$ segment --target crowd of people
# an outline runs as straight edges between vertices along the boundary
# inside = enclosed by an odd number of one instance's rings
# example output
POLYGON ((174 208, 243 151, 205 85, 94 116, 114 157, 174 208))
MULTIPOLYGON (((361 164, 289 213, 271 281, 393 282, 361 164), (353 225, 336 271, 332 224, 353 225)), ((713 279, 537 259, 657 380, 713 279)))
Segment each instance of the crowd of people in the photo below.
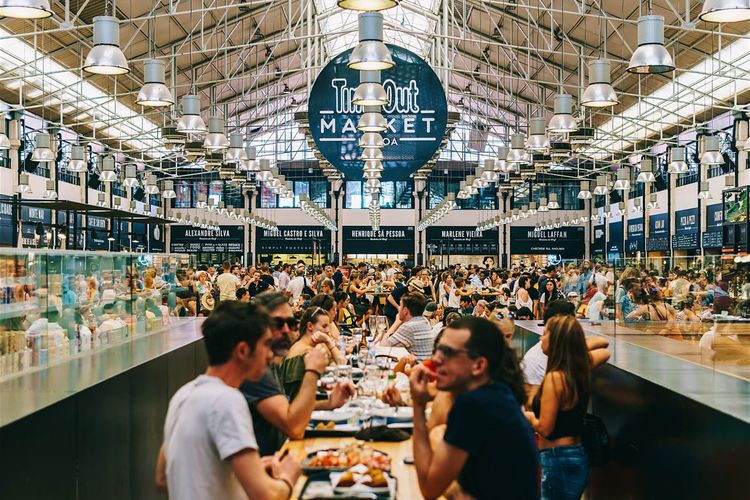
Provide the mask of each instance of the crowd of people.
POLYGON ((414 411, 413 452, 420 490, 425 497, 495 498, 499 483, 510 498, 580 498, 587 484, 589 468, 581 437, 590 393, 590 371, 608 358, 606 339, 587 339, 576 317, 577 307, 569 294, 586 288, 581 276, 574 286, 558 285, 558 270, 551 268, 544 273, 504 272, 457 265, 438 273, 418 265, 410 269, 398 263, 309 269, 303 263, 244 268, 225 262, 220 271, 211 267, 181 278, 183 286, 193 280, 193 294, 183 294, 178 306, 206 318, 202 325, 210 366, 207 372, 177 391, 170 403, 165 425, 165 436, 157 467, 157 486, 184 498, 288 498, 301 472, 296 457, 278 454, 286 440, 303 438, 314 410, 339 408, 358 393, 351 380, 338 381, 329 388, 326 399, 317 399, 318 384, 327 366, 344 364, 357 346, 347 341, 355 330, 372 339, 368 347, 403 348, 407 354, 393 368, 409 377, 409 395, 389 386, 380 396, 389 406, 411 405, 414 411), (546 325, 541 341, 521 360, 512 346, 514 319, 543 318, 546 325), (384 332, 374 328, 370 317, 388 318, 384 332))

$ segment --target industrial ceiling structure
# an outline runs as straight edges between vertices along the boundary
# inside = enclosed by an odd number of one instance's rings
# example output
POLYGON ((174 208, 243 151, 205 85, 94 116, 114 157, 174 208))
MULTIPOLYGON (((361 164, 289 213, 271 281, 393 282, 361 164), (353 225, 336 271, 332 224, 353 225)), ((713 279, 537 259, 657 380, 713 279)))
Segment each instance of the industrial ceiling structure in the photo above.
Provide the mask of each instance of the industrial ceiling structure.
MULTIPOLYGON (((658 0, 638 2, 589 0, 403 0, 383 12, 385 41, 411 50, 428 61, 440 77, 448 95, 449 110, 460 115, 440 159, 479 162, 493 157, 515 131, 526 135, 532 118, 551 119, 557 94, 571 94, 577 125, 597 131, 566 160, 595 169, 621 161, 625 155, 646 150, 661 142, 673 143, 677 134, 731 110, 744 111, 750 84, 750 22, 712 23, 698 18, 705 6, 702 0, 658 0), (674 71, 644 74, 627 71, 639 43, 639 18, 653 14, 664 17, 663 44, 674 65, 674 71), (589 64, 602 59, 609 61, 609 75, 618 103, 610 107, 586 107, 580 105, 590 81, 589 64), (480 147, 472 145, 478 135, 480 147)), ((179 105, 184 95, 198 95, 202 118, 223 117, 226 133, 239 132, 259 157, 278 161, 315 159, 314 150, 301 132, 294 115, 307 109, 307 96, 319 70, 340 52, 357 45, 357 12, 343 9, 333 0, 192 0, 148 1, 54 0, 49 17, 41 19, 4 19, 0 28, 0 99, 16 110, 25 110, 46 121, 107 144, 114 150, 169 175, 170 169, 190 161, 190 155, 164 146, 163 127, 174 127, 182 112, 179 105), (95 43, 93 29, 95 16, 116 16, 117 37, 128 71, 119 75, 90 74, 82 68, 95 43), (174 106, 144 108, 136 102, 146 79, 144 61, 161 60, 174 106)), ((37 1, 5 0, 9 3, 46 3, 37 1)))

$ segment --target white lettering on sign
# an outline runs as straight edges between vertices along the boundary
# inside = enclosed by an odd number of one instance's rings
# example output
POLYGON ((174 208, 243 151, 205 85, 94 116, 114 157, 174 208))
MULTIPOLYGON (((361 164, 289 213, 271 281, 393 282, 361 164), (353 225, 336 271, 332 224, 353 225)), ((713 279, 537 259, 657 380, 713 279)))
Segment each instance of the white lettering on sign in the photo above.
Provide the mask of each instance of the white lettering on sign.
POLYGON ((633 224, 629 225, 629 230, 631 233, 635 233, 642 232, 643 230, 643 223, 639 223, 637 224, 633 224))
POLYGON ((723 211, 719 210, 718 210, 714 212, 714 222, 723 222, 723 211))
POLYGON ((661 219, 659 220, 655 220, 654 223, 654 229, 656 230, 665 229, 666 224, 666 220, 661 219))
POLYGON ((12 204, 2 203, 0 203, 0 214, 5 215, 12 215, 12 204))
POLYGON ((371 238, 369 239, 377 238, 405 238, 406 234, 405 230, 381 230, 377 231, 369 230, 352 230, 352 238, 371 238))
POLYGON ((322 229, 286 229, 282 230, 264 229, 263 236, 269 238, 289 239, 294 238, 323 238, 324 234, 322 229))
POLYGON ((216 230, 187 229, 185 232, 184 236, 188 238, 192 237, 201 238, 205 237, 207 238, 226 237, 230 237, 230 231, 222 229, 216 230))
POLYGON ((537 238, 542 239, 567 239, 568 237, 567 230, 556 230, 550 231, 536 230, 532 229, 527 232, 527 237, 537 239, 537 238))
POLYGON ((689 215, 685 216, 681 216, 679 222, 681 226, 694 225, 696 222, 696 216, 694 215, 689 215))
POLYGON ((452 230, 441 230, 441 238, 482 238, 484 234, 480 231, 453 230, 452 230))

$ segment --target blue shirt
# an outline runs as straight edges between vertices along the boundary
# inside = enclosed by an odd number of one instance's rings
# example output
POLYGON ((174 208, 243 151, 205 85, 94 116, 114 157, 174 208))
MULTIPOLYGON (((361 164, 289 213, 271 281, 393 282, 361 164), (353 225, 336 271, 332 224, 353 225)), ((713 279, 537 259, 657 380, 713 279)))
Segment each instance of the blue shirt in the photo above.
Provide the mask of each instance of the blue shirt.
POLYGON ((471 286, 475 288, 475 289, 479 289, 483 287, 483 284, 481 279, 479 275, 475 274, 476 275, 473 275, 470 281, 471 286))
POLYGON ((626 318, 629 313, 633 311, 635 307, 632 301, 627 292, 625 292, 623 288, 618 289, 619 299, 617 302, 619 305, 622 312, 623 318, 626 318))

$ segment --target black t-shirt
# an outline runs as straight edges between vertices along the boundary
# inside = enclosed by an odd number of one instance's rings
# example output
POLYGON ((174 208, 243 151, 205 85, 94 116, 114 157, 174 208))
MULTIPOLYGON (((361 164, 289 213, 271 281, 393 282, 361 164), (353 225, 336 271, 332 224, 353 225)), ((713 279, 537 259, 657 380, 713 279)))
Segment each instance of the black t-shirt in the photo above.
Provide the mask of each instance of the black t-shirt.
POLYGON ((539 498, 537 476, 539 463, 537 450, 531 427, 521 411, 521 407, 506 384, 492 383, 458 396, 448 416, 447 427, 444 438, 445 442, 469 453, 469 457, 459 475, 458 481, 463 489, 478 499, 506 498, 518 500, 539 498))
POLYGON ((529 296, 532 300, 533 301, 538 301, 540 296, 538 289, 534 287, 531 287, 527 289, 529 296))
POLYGON ((253 297, 271 288, 271 286, 265 281, 261 277, 258 282, 251 282, 247 287, 249 295, 253 297))
POLYGON ((275 282, 273 276, 269 274, 261 274, 260 277, 260 281, 262 281, 269 285, 270 287, 274 287, 275 286, 275 282))
MULTIPOLYGON (((393 298, 398 305, 401 299, 408 291, 408 286, 398 286, 389 294, 393 298)), ((391 301, 386 301, 386 305, 384 309, 384 314, 389 317, 395 317, 398 311, 390 302, 391 301)))
POLYGON ((335 285, 337 291, 340 287, 343 281, 343 276, 342 272, 338 269, 333 273, 332 279, 335 285))
POLYGON ((281 448, 287 437, 269 422, 257 411, 256 404, 267 398, 278 395, 284 395, 283 388, 279 381, 278 368, 274 363, 266 371, 258 382, 244 381, 239 388, 247 400, 251 414, 254 431, 258 445, 258 449, 261 456, 272 455, 281 448))

